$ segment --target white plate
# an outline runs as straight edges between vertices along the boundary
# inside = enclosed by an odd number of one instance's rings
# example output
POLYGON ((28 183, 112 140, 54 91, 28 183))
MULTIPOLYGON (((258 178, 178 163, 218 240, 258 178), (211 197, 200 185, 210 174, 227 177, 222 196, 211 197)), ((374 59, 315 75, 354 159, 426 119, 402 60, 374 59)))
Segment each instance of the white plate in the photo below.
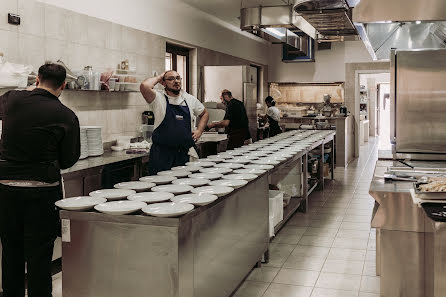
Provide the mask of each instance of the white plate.
POLYGON ((145 182, 151 182, 157 184, 157 185, 168 184, 177 179, 178 178, 173 176, 159 175, 151 175, 153 176, 148 176, 142 177, 138 180, 145 182))
POLYGON ((190 165, 204 167, 211 167, 215 165, 217 163, 210 161, 203 161, 197 160, 199 161, 191 162, 186 163, 186 165, 190 165))
POLYGON ((243 169, 238 169, 233 171, 233 173, 240 174, 251 174, 260 175, 266 172, 266 170, 261 169, 249 168, 245 168, 243 169))
POLYGON ((229 159, 233 157, 234 156, 230 155, 226 154, 226 155, 222 153, 218 154, 217 156, 223 159, 229 159))
POLYGON ((203 167, 191 165, 187 166, 187 165, 185 166, 179 166, 171 168, 171 170, 177 171, 176 170, 184 171, 195 172, 199 171, 202 168, 203 167))
POLYGON ((231 187, 235 189, 239 188, 247 184, 248 182, 247 180, 239 179, 233 179, 229 180, 227 179, 223 179, 221 180, 217 180, 210 182, 209 186, 210 185, 215 186, 224 186, 231 187))
POLYGON ((166 203, 158 203, 152 204, 145 206, 142 210, 145 214, 158 217, 176 217, 187 213, 194 209, 194 205, 187 203, 164 202, 166 203))
POLYGON ((128 214, 136 212, 140 210, 147 205, 146 203, 139 201, 134 201, 124 200, 122 201, 116 201, 108 202, 96 205, 94 209, 100 212, 112 215, 121 215, 128 214))
POLYGON ((249 165, 244 165, 244 168, 250 169, 254 169, 269 170, 274 168, 274 166, 273 165, 265 164, 247 164, 249 165))
POLYGON ((244 152, 243 151, 239 151, 232 150, 224 152, 223 152, 218 155, 229 156, 236 156, 244 154, 244 152))
POLYGON ((141 192, 143 193, 138 193, 128 196, 127 199, 133 201, 137 201, 149 203, 156 203, 160 202, 167 201, 174 197, 174 194, 166 192, 141 192))
POLYGON ((170 185, 164 185, 156 186, 151 189, 154 192, 167 192, 175 194, 181 194, 189 192, 193 189, 193 187, 188 185, 176 185, 172 184, 170 185))
POLYGON ((212 156, 209 156, 205 159, 210 161, 213 162, 218 163, 223 161, 224 159, 225 161, 225 158, 220 156, 214 155, 210 155, 212 156))
POLYGON ((187 194, 176 196, 170 200, 177 203, 188 203, 199 206, 203 206, 209 204, 218 199, 217 195, 207 194, 203 193, 205 194, 187 194))
POLYGON ((251 163, 256 164, 261 164, 276 165, 280 163, 280 161, 272 159, 264 158, 266 159, 262 159, 256 160, 251 161, 251 163))
POLYGON ((95 197, 99 197, 104 198, 108 200, 115 200, 124 199, 130 195, 137 193, 135 192, 137 191, 126 189, 104 189, 95 191, 89 193, 89 196, 95 197))
POLYGON ((250 181, 255 179, 256 177, 257 179, 257 175, 253 174, 229 174, 224 176, 223 175, 223 179, 229 179, 227 180, 236 179, 240 179, 250 181))
POLYGON ((227 159, 222 162, 229 163, 236 163, 245 164, 249 163, 250 160, 245 158, 239 157, 240 158, 237 158, 227 159))
POLYGON ((194 187, 203 186, 209 184, 210 180, 206 179, 196 178, 181 178, 183 179, 178 179, 172 182, 172 184, 183 185, 189 185, 194 187))
POLYGON ((212 180, 218 179, 222 177, 223 175, 219 173, 195 173, 190 175, 189 174, 189 178, 198 178, 212 180))
POLYGON ((199 187, 192 190, 192 193, 205 193, 215 195, 219 196, 218 197, 226 195, 230 193, 234 190, 232 187, 220 186, 205 186, 203 187, 199 187))
POLYGON ((217 164, 213 167, 219 168, 223 168, 238 169, 243 167, 243 164, 237 163, 219 163, 221 164, 217 164))
POLYGON ((134 190, 137 192, 141 192, 146 191, 155 186, 156 184, 154 183, 138 181, 132 181, 130 182, 125 182, 119 183, 114 185, 114 188, 119 189, 127 189, 134 190))
POLYGON ((162 171, 157 173, 157 175, 164 176, 184 177, 185 177, 192 173, 190 171, 180 170, 168 170, 166 171, 162 171))
POLYGON ((77 197, 73 197, 60 200, 55 202, 55 205, 60 208, 66 210, 81 211, 93 209, 95 205, 99 204, 104 203, 108 200, 104 199, 106 198, 87 196, 81 196, 77 197))
POLYGON ((213 173, 226 174, 232 172, 233 170, 229 168, 215 167, 211 167, 213 168, 202 168, 200 171, 200 172, 205 173, 213 173))

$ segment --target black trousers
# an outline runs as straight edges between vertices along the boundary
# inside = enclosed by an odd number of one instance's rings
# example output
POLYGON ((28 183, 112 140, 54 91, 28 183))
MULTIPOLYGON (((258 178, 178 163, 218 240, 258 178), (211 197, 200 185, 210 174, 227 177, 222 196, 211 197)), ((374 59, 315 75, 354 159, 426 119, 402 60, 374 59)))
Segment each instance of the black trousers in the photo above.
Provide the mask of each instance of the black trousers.
POLYGON ((23 188, 7 186, 0 184, 0 237, 2 245, 2 284, 4 297, 23 297, 25 293, 25 262, 27 266, 28 292, 28 297, 52 297, 52 289, 51 266, 54 242, 60 231, 60 226, 58 212, 53 203, 61 198, 59 187, 23 188))

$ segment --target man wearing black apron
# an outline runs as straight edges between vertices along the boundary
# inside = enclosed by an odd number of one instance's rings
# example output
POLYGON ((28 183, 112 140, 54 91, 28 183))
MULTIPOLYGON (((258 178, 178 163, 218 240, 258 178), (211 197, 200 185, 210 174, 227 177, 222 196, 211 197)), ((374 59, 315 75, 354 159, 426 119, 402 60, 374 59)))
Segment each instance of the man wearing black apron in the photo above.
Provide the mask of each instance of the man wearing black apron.
POLYGON ((152 145, 150 150, 149 163, 149 175, 154 175, 161 171, 170 170, 172 167, 185 165, 190 159, 190 154, 194 151, 195 143, 200 137, 207 123, 209 116, 207 111, 199 100, 182 90, 181 89, 181 83, 182 79, 176 71, 167 71, 159 76, 147 79, 142 83, 140 89, 142 94, 145 99, 152 107, 155 117, 155 127, 152 137, 152 145), (192 132, 192 114, 200 119, 197 129, 192 132), (155 84, 161 83, 164 87, 164 92, 158 92, 154 90, 155 84))
POLYGON ((0 97, 0 117, 4 120, 0 145, 0 236, 2 244, 2 279, 3 293, 5 297, 25 296, 25 262, 27 266, 28 297, 52 297, 51 266, 54 242, 60 231, 59 216, 53 202, 62 199, 60 168, 69 168, 77 162, 80 154, 79 123, 75 114, 61 103, 58 98, 65 86, 66 70, 60 65, 47 63, 39 68, 36 88, 31 91, 10 91, 0 97))
POLYGON ((265 98, 265 102, 268 108, 267 112, 266 117, 269 123, 269 137, 272 137, 278 134, 282 133, 282 131, 279 125, 280 115, 280 110, 274 105, 276 104, 274 100, 270 95, 265 98))
POLYGON ((232 93, 228 90, 223 90, 220 98, 222 102, 226 105, 226 112, 223 120, 219 122, 209 123, 208 126, 209 129, 216 128, 225 128, 228 135, 228 141, 227 150, 229 150, 243 146, 245 142, 251 138, 249 130, 249 122, 244 104, 240 101, 232 97, 232 93))

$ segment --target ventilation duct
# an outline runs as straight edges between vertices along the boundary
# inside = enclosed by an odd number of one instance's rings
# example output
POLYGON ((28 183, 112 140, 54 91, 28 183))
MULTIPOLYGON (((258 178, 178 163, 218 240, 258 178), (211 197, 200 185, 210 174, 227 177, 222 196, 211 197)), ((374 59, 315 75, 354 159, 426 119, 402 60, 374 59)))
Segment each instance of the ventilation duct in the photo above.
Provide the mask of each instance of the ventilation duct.
POLYGON ((422 1, 416 0, 361 0, 353 10, 353 21, 367 49, 374 60, 389 59, 392 48, 399 49, 425 49, 446 48, 446 1, 442 0, 426 0, 422 1))

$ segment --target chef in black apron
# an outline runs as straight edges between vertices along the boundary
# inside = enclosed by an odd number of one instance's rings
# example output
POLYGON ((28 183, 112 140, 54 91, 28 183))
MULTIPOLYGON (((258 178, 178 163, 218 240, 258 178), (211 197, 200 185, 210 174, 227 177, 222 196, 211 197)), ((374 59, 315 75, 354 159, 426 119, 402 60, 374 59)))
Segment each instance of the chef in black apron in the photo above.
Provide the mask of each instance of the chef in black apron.
POLYGON ((232 93, 226 89, 222 91, 220 99, 226 106, 226 112, 223 120, 219 122, 208 123, 208 129, 217 128, 225 128, 228 136, 228 141, 227 150, 229 150, 243 146, 245 142, 251 138, 249 127, 249 122, 244 104, 244 103, 232 97, 232 93))
POLYGON ((68 168, 78 161, 80 151, 79 123, 75 114, 61 103, 58 98, 65 86, 66 70, 60 64, 45 64, 39 68, 37 83, 37 88, 31 91, 10 91, 0 97, 0 117, 4 120, 0 145, 0 235, 2 246, 2 276, 3 296, 25 296, 25 262, 27 266, 28 297, 50 297, 52 293, 51 267, 54 241, 60 232, 59 217, 54 202, 62 198, 62 188, 60 169, 68 168))
POLYGON ((274 99, 270 96, 265 97, 265 102, 268 108, 266 116, 267 119, 269 124, 269 137, 272 137, 278 134, 282 133, 282 131, 279 125, 280 115, 280 111, 276 106, 275 108, 275 103, 274 99))
POLYGON ((171 169, 172 167, 185 165, 189 161, 191 148, 195 148, 195 141, 199 139, 207 123, 209 117, 208 113, 202 104, 194 97, 181 90, 181 78, 176 71, 167 71, 159 76, 145 80, 141 85, 141 92, 146 101, 154 107, 155 121, 159 120, 160 116, 165 115, 161 122, 156 127, 152 135, 152 145, 150 150, 149 163, 149 175, 157 174, 158 172, 171 169), (193 132, 191 128, 191 110, 198 113, 196 115, 200 117, 198 128, 193 132), (154 91, 153 88, 157 83, 161 83, 165 88, 164 93, 154 91), (176 104, 171 103, 169 97, 174 100, 176 104), (164 108, 161 112, 158 108, 164 108))

